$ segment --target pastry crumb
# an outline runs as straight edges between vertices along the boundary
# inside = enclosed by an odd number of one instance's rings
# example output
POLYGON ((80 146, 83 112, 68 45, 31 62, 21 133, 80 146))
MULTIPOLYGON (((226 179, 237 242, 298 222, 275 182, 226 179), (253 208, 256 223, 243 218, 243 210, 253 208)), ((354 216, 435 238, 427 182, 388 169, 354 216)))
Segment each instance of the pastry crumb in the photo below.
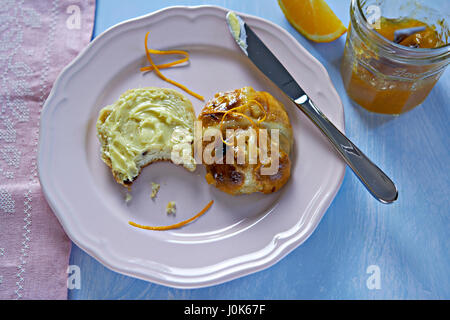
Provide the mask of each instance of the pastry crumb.
POLYGON ((160 184, 152 182, 151 181, 152 190, 151 194, 151 198, 154 199, 156 196, 160 188, 160 184))
POLYGON ((166 213, 169 214, 175 214, 176 212, 176 205, 175 201, 170 201, 167 205, 166 209, 166 213))

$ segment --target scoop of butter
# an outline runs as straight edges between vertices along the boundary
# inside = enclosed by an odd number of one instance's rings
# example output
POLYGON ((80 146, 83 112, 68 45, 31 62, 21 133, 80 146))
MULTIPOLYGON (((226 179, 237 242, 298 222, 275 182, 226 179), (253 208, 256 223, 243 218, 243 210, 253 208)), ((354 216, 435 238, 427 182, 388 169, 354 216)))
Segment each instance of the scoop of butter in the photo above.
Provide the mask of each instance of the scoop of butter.
MULTIPOLYGON (((191 102, 183 95, 176 90, 151 87, 128 90, 113 104, 105 107, 100 111, 96 126, 98 137, 101 143, 101 155, 103 160, 112 170, 113 175, 118 183, 128 186, 135 180, 143 167, 153 162, 161 160, 171 160, 173 147, 181 141, 186 145, 192 145, 194 137, 194 127, 195 113, 191 102)), ((194 171, 196 167, 192 151, 191 156, 184 159, 183 166, 190 171, 194 171)))

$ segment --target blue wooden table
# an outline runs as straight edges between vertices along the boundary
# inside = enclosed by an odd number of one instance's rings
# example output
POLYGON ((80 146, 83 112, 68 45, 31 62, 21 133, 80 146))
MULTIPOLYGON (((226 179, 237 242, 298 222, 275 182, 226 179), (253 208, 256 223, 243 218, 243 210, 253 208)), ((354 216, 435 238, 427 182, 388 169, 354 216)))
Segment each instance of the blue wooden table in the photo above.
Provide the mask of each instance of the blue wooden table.
MULTIPOLYGON (((279 25, 287 30, 326 67, 334 84, 342 99, 345 110, 346 134, 395 181, 399 189, 399 200, 391 205, 380 204, 370 196, 350 170, 346 171, 342 187, 316 230, 308 240, 275 265, 267 269, 221 285, 193 290, 173 289, 128 277, 109 270, 74 245, 71 254, 70 264, 79 266, 81 273, 81 288, 68 290, 69 299, 450 299, 450 243, 449 239, 450 221, 450 79, 448 69, 423 105, 399 117, 384 116, 368 113, 350 102, 344 90, 339 70, 345 39, 345 35, 333 43, 319 44, 310 42, 297 33, 286 20, 275 0, 187 0, 183 1, 169 0, 98 0, 94 36, 98 35, 114 24, 172 5, 192 5, 211 4, 262 17, 279 25)), ((349 0, 328 0, 329 4, 346 26, 349 22, 349 0)))

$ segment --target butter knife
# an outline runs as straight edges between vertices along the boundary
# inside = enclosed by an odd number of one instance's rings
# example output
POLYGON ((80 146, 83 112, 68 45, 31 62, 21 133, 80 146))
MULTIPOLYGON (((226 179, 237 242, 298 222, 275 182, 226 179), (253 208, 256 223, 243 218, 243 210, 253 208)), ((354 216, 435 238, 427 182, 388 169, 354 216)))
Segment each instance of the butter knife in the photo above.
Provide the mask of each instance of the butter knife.
POLYGON ((256 66, 261 71, 288 96, 293 103, 315 124, 328 139, 344 160, 371 194, 382 203, 391 203, 398 199, 398 192, 396 186, 388 176, 362 153, 345 135, 341 133, 323 113, 318 109, 310 98, 303 90, 280 62, 253 31, 245 22, 241 17, 230 11, 227 14, 226 18, 230 31, 236 42, 242 50, 256 66))

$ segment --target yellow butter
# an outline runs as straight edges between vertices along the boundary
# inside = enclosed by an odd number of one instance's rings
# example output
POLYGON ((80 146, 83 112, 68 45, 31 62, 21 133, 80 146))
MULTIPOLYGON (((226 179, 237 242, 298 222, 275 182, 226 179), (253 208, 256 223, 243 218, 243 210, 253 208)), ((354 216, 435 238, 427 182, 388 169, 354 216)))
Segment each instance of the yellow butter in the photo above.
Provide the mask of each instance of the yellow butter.
POLYGON ((241 48, 245 50, 247 49, 247 45, 245 41, 245 34, 241 35, 241 22, 240 22, 238 17, 237 16, 234 12, 230 11, 227 15, 226 18, 232 34, 235 39, 241 48))
POLYGON ((159 160, 170 159, 170 154, 174 144, 179 142, 172 138, 175 132, 180 134, 174 136, 183 135, 186 140, 193 139, 193 128, 195 116, 192 105, 189 100, 176 90, 149 87, 129 90, 120 96, 119 100, 113 104, 105 107, 100 112, 96 127, 99 138, 102 143, 102 157, 106 163, 110 162, 113 172, 123 180, 133 181, 140 171, 141 166, 145 165, 148 159, 159 160))

